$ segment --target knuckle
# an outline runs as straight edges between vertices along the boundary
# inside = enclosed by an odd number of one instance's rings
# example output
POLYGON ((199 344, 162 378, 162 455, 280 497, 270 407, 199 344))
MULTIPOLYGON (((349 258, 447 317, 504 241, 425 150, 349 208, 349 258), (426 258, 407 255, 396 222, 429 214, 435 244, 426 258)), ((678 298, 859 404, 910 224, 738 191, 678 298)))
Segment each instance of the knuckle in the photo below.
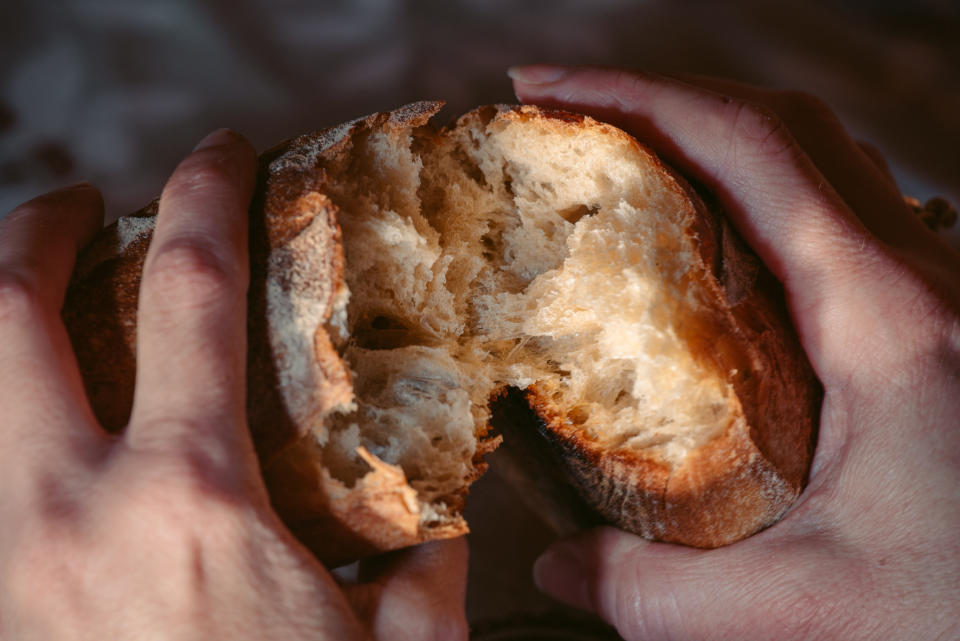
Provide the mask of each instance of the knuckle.
POLYGON ((873 164, 877 168, 883 172, 885 178, 896 188, 896 183, 890 172, 889 164, 882 150, 875 145, 867 141, 858 141, 857 145, 863 153, 873 164))
POLYGON ((243 504, 233 492, 227 491, 185 467, 169 465, 156 469, 157 474, 146 474, 142 480, 133 482, 122 497, 116 497, 111 508, 128 530, 142 532, 143 536, 151 536, 155 525, 160 524, 172 537, 187 536, 213 537, 224 542, 231 540, 231 533, 241 530, 245 514, 243 504), (167 472, 162 476, 158 474, 162 471, 167 472))
POLYGON ((674 563, 679 560, 675 557, 660 558, 656 555, 634 555, 627 547, 613 565, 609 566, 603 578, 599 577, 595 589, 599 591, 593 601, 604 618, 613 623, 625 638, 666 638, 685 625, 685 605, 690 595, 690 582, 688 573, 674 563))
POLYGON ((82 554, 69 528, 64 528, 64 523, 40 516, 20 520, 17 529, 17 535, 5 556, 1 581, 12 600, 28 603, 36 596, 39 590, 49 591, 70 583, 68 578, 75 567, 71 559, 82 558, 82 554))
POLYGON ((442 613, 441 615, 434 618, 430 632, 425 638, 437 641, 468 641, 469 637, 468 626, 464 617, 452 616, 448 613, 442 613))
POLYGON ((196 151, 181 162, 176 171, 175 178, 168 185, 164 192, 163 197, 177 196, 210 189, 217 189, 235 182, 235 173, 231 164, 222 149, 214 147, 196 151))
POLYGON ((620 93, 625 93, 628 95, 632 95, 642 90, 647 85, 651 83, 650 79, 645 83, 633 72, 623 69, 618 69, 613 72, 612 81, 612 86, 620 93))
POLYGON ((239 542, 239 537, 249 520, 250 508, 253 504, 246 489, 225 465, 220 464, 211 456, 195 452, 183 452, 174 447, 149 446, 128 450, 104 481, 113 490, 104 494, 100 514, 120 531, 129 532, 154 547, 175 546, 186 541, 217 541, 222 548, 239 542))
POLYGON ((0 323, 10 323, 14 324, 35 321, 36 317, 42 310, 42 296, 32 280, 22 272, 11 270, 0 270, 0 323))
POLYGON ((888 326, 884 335, 895 348, 896 359, 904 359, 911 355, 918 355, 925 359, 931 356, 938 357, 959 353, 957 347, 960 336, 960 308, 953 283, 946 278, 924 273, 911 265, 901 262, 888 269, 884 283, 884 298, 890 301, 890 306, 894 311, 886 316, 888 326))
POLYGON ((875 160, 885 161, 884 154, 882 150, 876 145, 869 141, 863 140, 858 140, 857 145, 862 151, 875 160))
POLYGON ((0 231, 22 224, 21 219, 28 219, 42 215, 44 207, 40 204, 45 198, 49 198, 48 193, 23 203, 10 210, 8 214, 0 219, 0 231))
POLYGON ((625 113, 633 112, 650 97, 672 91, 672 83, 667 79, 657 75, 639 75, 632 71, 619 69, 612 72, 611 87, 610 93, 617 107, 625 113))
POLYGON ((776 112, 767 105, 749 101, 734 101, 730 103, 730 108, 733 112, 732 120, 735 133, 742 138, 752 141, 762 141, 779 132, 783 127, 783 123, 776 112))
POLYGON ((137 446, 138 467, 144 471, 137 474, 142 483, 138 487, 138 492, 143 492, 147 503, 171 503, 202 511, 223 509, 229 512, 242 504, 246 497, 242 475, 237 471, 238 463, 225 448, 218 449, 209 443, 198 443, 191 435, 202 432, 202 427, 186 425, 181 422, 176 425, 150 425, 149 430, 168 435, 160 442, 141 441, 137 446))
POLYGON ((650 638, 662 638, 670 634, 670 630, 675 630, 680 626, 683 619, 681 615, 682 607, 673 594, 651 596, 638 603, 633 603, 622 606, 618 620, 620 624, 619 629, 631 638, 645 639, 650 638))
POLYGON ((469 641, 469 627, 464 616, 445 611, 417 610, 426 615, 410 626, 406 628, 407 635, 403 638, 420 639, 426 641, 469 641))
POLYGON ((780 100, 790 112, 801 116, 807 119, 814 119, 828 121, 836 121, 836 115, 830 106, 823 100, 814 94, 803 91, 791 90, 779 93, 780 100))
POLYGON ((144 277, 144 286, 154 294, 158 293, 176 307, 204 307, 208 302, 236 289, 240 280, 237 267, 219 253, 213 243, 196 237, 183 237, 167 241, 155 254, 144 277))
POLYGON ((745 151, 747 155, 767 159, 780 156, 793 156, 800 152, 796 141, 776 111, 765 105, 753 102, 735 101, 730 103, 733 114, 731 118, 732 126, 732 136, 737 146, 746 147, 745 151))
POLYGON ((610 619, 615 623, 618 630, 628 638, 660 638, 667 634, 675 625, 676 603, 674 595, 669 589, 650 589, 646 587, 647 579, 637 563, 629 562, 621 566, 615 580, 618 587, 609 610, 610 619))

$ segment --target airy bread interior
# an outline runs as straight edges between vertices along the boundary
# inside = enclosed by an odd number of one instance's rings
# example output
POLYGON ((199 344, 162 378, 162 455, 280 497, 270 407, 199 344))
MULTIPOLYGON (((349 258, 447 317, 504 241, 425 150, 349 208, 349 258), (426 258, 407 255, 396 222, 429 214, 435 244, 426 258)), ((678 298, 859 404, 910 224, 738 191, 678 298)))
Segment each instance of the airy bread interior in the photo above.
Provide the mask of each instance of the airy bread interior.
POLYGON ((355 401, 330 415, 315 436, 329 473, 349 487, 370 470, 357 448, 402 468, 424 508, 420 521, 445 518, 476 473, 476 445, 487 429, 489 397, 505 386, 538 386, 569 425, 611 450, 623 448, 674 464, 729 425, 737 404, 724 367, 690 348, 688 339, 706 302, 701 275, 693 268, 692 205, 657 161, 629 138, 606 126, 577 127, 516 112, 509 118, 497 118, 494 108, 471 113, 450 130, 368 131, 352 138, 350 151, 328 173, 327 194, 339 208, 349 293, 327 327, 339 353, 351 369, 355 401))

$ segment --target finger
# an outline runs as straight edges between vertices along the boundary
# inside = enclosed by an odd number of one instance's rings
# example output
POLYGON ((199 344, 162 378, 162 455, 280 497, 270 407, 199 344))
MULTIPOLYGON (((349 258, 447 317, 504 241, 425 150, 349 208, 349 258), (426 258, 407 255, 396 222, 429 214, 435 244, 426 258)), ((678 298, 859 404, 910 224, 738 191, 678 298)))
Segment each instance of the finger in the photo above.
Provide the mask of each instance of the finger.
POLYGON ((367 583, 344 588, 360 619, 368 621, 374 639, 405 641, 409 640, 466 641, 468 634, 465 611, 466 574, 468 553, 466 539, 461 538, 432 542, 361 563, 360 579, 367 583))
POLYGON ((811 597, 810 587, 828 590, 832 578, 821 569, 829 562, 838 568, 843 561, 834 558, 828 546, 786 542, 768 542, 764 548, 754 540, 727 548, 704 550, 651 542, 613 528, 600 528, 553 546, 535 563, 534 578, 541 590, 569 605, 594 612, 616 627, 624 638, 651 641, 662 639, 749 638, 801 638, 817 617, 828 617, 828 609, 811 597))
POLYGON ((247 212, 254 185, 256 155, 248 143, 237 134, 222 129, 208 136, 177 168, 162 192, 155 231, 144 267, 138 311, 137 366, 135 394, 127 440, 133 444, 189 442, 204 450, 240 445, 245 451, 250 447, 245 424, 246 294, 249 277, 247 249, 247 212))
POLYGON ((661 76, 596 69, 554 67, 512 69, 517 95, 524 101, 585 112, 622 127, 653 146, 666 160, 713 191, 740 233, 784 285, 796 328, 821 381, 847 375, 844 363, 836 359, 836 340, 859 335, 854 326, 860 305, 875 304, 864 296, 864 282, 892 271, 890 250, 877 242, 807 156, 776 113, 763 105, 728 97, 661 76), (836 300, 853 301, 838 310, 836 300))
POLYGON ((818 98, 805 92, 773 90, 755 87, 732 80, 699 76, 680 76, 681 81, 725 95, 767 106, 778 115, 820 172, 873 234, 889 245, 902 249, 917 257, 927 259, 931 252, 942 253, 944 246, 905 204, 882 155, 875 147, 854 140, 830 107, 818 98))
MULTIPOLYGON (((601 528, 550 547, 536 562, 533 570, 535 583, 543 592, 568 605, 595 613, 615 627, 624 638, 648 640, 694 638, 701 625, 692 614, 696 602, 691 602, 678 582, 683 566, 697 551, 664 545, 659 546, 612 528, 601 528)), ((714 621, 714 632, 722 632, 723 621, 714 621)), ((720 585, 704 585, 715 593, 720 585)))
POLYGON ((0 222, 0 404, 3 420, 0 430, 0 457, 8 461, 10 451, 22 452, 31 444, 70 443, 97 433, 96 424, 89 409, 70 343, 59 316, 60 309, 77 253, 102 228, 103 204, 99 192, 89 185, 78 185, 41 196, 19 207, 0 222))
POLYGON ((888 181, 896 188, 896 180, 883 153, 880 150, 880 149, 871 143, 860 140, 857 144, 864 153, 883 174, 888 181))

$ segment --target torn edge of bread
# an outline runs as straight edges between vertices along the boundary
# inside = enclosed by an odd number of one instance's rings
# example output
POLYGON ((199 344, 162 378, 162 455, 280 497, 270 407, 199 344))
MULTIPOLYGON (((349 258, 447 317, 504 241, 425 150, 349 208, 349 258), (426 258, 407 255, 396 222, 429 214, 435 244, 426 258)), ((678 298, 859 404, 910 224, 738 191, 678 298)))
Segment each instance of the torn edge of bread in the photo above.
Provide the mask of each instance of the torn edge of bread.
MULTIPOLYGON (((350 497, 353 488, 390 515, 402 505, 409 515, 385 520, 406 523, 408 542, 463 532, 462 497, 483 469, 481 455, 497 444, 487 439, 488 399, 508 385, 526 390, 564 464, 590 502, 610 520, 646 536, 704 546, 722 545, 773 523, 801 491, 810 457, 816 398, 812 375, 784 317, 758 286, 759 263, 687 185, 626 133, 588 118, 527 107, 482 107, 439 132, 425 125, 440 103, 421 103, 291 143, 271 161, 270 176, 319 175, 316 191, 295 190, 300 209, 330 210, 341 235, 347 267, 337 275, 348 294, 327 305, 323 349, 333 346, 353 374, 351 393, 338 405, 321 408, 309 441, 324 497, 350 497), (388 474, 355 453, 361 448, 404 474, 381 486, 388 474), (771 409, 772 396, 785 405, 771 409)), ((366 512, 351 497, 341 518, 368 529, 366 512)), ((286 264, 277 277, 291 278, 286 264)))
MULTIPOLYGON (((625 132, 586 117, 525 106, 484 106, 440 131, 427 125, 442 103, 425 101, 294 139, 264 153, 251 218, 251 269, 248 415, 272 502, 285 522, 322 560, 333 563, 468 531, 461 512, 468 488, 486 469, 482 458, 500 443, 490 432, 489 400, 507 388, 520 388, 541 420, 541 432, 584 497, 610 521, 644 536, 706 547, 730 543, 774 522, 801 492, 810 465, 820 391, 777 296, 777 285, 719 215, 707 207, 692 188, 625 132)), ((149 223, 139 218, 90 255, 100 257, 146 252, 149 223)), ((75 344, 91 322, 74 319, 75 344)), ((82 282, 97 270, 89 266, 80 271, 82 282)))

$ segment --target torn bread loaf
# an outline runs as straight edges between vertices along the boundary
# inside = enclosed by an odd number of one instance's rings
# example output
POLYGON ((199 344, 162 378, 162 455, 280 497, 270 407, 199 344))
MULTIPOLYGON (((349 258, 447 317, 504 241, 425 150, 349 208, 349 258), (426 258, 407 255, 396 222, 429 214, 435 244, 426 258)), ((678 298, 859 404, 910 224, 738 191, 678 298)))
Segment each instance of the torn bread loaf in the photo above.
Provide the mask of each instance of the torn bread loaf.
MULTIPOLYGON (((484 471, 483 456, 499 443, 488 434, 489 400, 509 388, 521 389, 541 420, 540 431, 583 496, 609 521, 647 537, 705 547, 727 544, 775 522, 798 495, 805 482, 819 407, 819 388, 779 302, 776 284, 715 211, 709 210, 691 188, 627 134, 590 118, 528 107, 481 107, 441 131, 427 125, 441 103, 419 103, 289 141, 261 156, 261 178, 251 210, 251 282, 248 378, 250 426, 274 506, 291 530, 322 559, 332 562, 467 532, 461 511, 468 486, 484 471)), ((123 428, 131 404, 137 285, 156 210, 153 206, 108 228, 82 258, 63 311, 95 411, 108 428, 123 428)))

